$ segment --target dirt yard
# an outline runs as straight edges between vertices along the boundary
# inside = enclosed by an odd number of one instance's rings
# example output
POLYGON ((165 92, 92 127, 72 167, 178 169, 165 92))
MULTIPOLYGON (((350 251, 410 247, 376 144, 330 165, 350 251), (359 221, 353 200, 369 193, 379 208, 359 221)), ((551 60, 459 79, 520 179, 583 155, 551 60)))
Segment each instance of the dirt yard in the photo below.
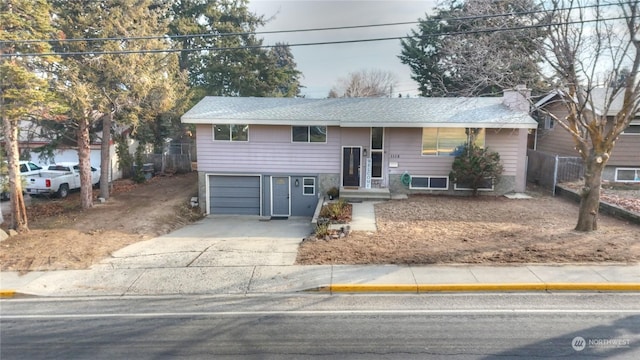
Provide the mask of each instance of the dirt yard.
POLYGON ((513 200, 502 197, 467 198, 440 196, 413 196, 406 200, 396 200, 380 203, 375 206, 378 229, 377 233, 352 232, 349 236, 339 239, 305 241, 298 250, 297 264, 415 264, 460 263, 496 264, 507 263, 567 263, 600 262, 634 263, 640 260, 640 225, 631 224, 602 215, 599 219, 599 231, 587 234, 573 231, 577 220, 578 204, 566 200, 538 195, 531 199, 513 200))
MULTIPOLYGON (((37 199, 27 208, 30 232, 10 238, 0 243, 0 266, 3 271, 25 271, 67 269, 84 269, 97 262, 111 253, 127 245, 167 233, 201 217, 199 213, 192 210, 189 205, 190 198, 197 195, 197 173, 184 174, 186 175, 158 176, 143 184, 136 184, 129 180, 114 181, 114 190, 110 199, 104 205, 96 201, 94 208, 83 212, 79 208, 79 193, 71 193, 67 199, 37 199)), ((96 197, 99 190, 94 190, 96 197)))
MULTIPOLYGON (((632 225, 604 216, 600 218, 600 230, 590 234, 573 232, 579 206, 566 200, 539 195, 530 200, 511 200, 504 198, 482 197, 478 199, 437 196, 416 196, 406 200, 392 201, 376 204, 376 212, 379 232, 375 233, 354 233, 343 239, 305 241, 299 249, 298 264, 421 264, 444 263, 555 263, 580 262, 637 262, 640 258, 640 225, 632 225)), ((37 201, 28 208, 31 232, 0 242, 0 266, 3 271, 25 271, 86 268, 126 245, 164 234, 200 218, 200 214, 191 210, 188 205, 190 198, 197 193, 197 174, 156 177, 144 184, 135 184, 127 180, 115 182, 112 198, 104 204, 96 203, 95 207, 87 211, 79 211, 79 196, 76 192, 63 200, 54 199, 37 201)))

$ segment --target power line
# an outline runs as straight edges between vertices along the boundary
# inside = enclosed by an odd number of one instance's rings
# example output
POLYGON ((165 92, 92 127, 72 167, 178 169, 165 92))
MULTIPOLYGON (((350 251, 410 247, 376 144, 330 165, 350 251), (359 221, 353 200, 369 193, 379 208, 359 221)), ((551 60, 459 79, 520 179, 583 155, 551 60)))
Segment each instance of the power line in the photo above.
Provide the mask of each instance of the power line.
MULTIPOLYGON (((157 35, 125 37, 85 38, 57 39, 23 40, 0 40, 0 45, 20 43, 22 44, 35 43, 82 42, 114 41, 145 40, 165 40, 191 38, 225 37, 232 36, 255 35, 287 33, 295 33, 339 30, 393 26, 417 24, 421 21, 407 21, 405 22, 397 22, 377 24, 353 25, 344 26, 280 30, 242 32, 220 33, 181 34, 175 35, 157 35)), ((446 18, 439 19, 441 20, 454 21, 461 21, 485 19, 513 16, 520 16, 541 13, 548 13, 552 10, 541 9, 519 12, 514 12, 446 18)), ((569 8, 552 9, 555 11, 580 10, 592 8, 600 8, 610 6, 615 6, 632 4, 634 2, 624 2, 622 3, 616 3, 585 5, 569 8)))
MULTIPOLYGON (((471 31, 465 31, 441 33, 418 36, 402 36, 386 37, 363 39, 341 40, 317 42, 286 44, 287 47, 292 47, 313 46, 343 44, 372 42, 396 40, 415 38, 424 38, 446 36, 452 36, 467 35, 498 32, 523 30, 573 24, 580 24, 603 21, 620 20, 625 19, 624 15, 619 17, 594 19, 590 20, 580 20, 564 22, 529 25, 515 27, 499 28, 476 29, 471 31)), ((150 54, 159 53, 193 52, 200 51, 217 51, 244 50, 266 48, 274 48, 280 45, 244 45, 246 46, 226 47, 205 47, 182 49, 175 48, 161 49, 129 50, 101 51, 56 52, 42 53, 31 53, 9 54, 0 53, 0 58, 17 56, 24 57, 55 56, 104 55, 150 54)))

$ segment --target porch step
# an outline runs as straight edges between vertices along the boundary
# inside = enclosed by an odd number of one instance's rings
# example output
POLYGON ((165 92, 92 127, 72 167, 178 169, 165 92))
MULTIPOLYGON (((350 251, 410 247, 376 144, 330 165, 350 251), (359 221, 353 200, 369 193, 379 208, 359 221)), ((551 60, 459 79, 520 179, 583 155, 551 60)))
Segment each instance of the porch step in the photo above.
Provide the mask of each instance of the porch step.
POLYGON ((349 201, 351 200, 358 201, 365 201, 388 200, 392 197, 388 188, 362 189, 349 189, 341 188, 339 198, 349 201))

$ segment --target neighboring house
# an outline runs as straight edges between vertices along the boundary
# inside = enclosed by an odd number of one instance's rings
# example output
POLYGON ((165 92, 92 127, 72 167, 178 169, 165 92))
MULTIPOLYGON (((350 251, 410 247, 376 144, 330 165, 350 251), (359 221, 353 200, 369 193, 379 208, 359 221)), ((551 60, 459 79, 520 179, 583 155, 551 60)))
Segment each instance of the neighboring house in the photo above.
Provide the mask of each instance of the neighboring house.
MULTIPOLYGON (((535 103, 533 115, 539 122, 536 139, 535 150, 547 153, 563 156, 580 156, 575 147, 575 141, 568 131, 556 124, 551 116, 543 114, 546 111, 561 119, 567 116, 568 112, 562 101, 565 95, 559 91, 554 91, 535 103)), ((607 163, 602 176, 603 180, 622 182, 640 182, 640 117, 636 117, 627 129, 625 129, 616 142, 610 158, 607 163)), ((622 108, 623 93, 620 93, 613 101, 606 115, 610 120, 622 108)), ((595 104, 604 104, 607 94, 605 88, 598 88, 591 91, 595 104)), ((603 114, 602 107, 594 109, 599 114, 603 114)))
POLYGON ((267 216, 312 216, 320 196, 333 186, 341 188, 341 193, 350 191, 365 192, 401 193, 460 192, 459 187, 449 181, 454 149, 467 141, 466 128, 481 129, 477 139, 480 144, 500 153, 505 170, 498 184, 487 184, 497 194, 525 190, 527 133, 538 125, 528 114, 529 104, 526 95, 514 90, 504 92, 504 97, 466 98, 345 98, 331 99, 206 97, 181 117, 183 123, 195 124, 199 179, 199 200, 204 211, 209 214, 249 214, 267 216))
MULTIPOLYGON (((22 158, 26 158, 33 162, 42 166, 63 162, 78 162, 78 156, 77 149, 72 147, 61 147, 54 150, 52 158, 41 158, 41 153, 34 151, 50 142, 47 138, 40 136, 41 129, 36 122, 24 120, 20 122, 19 142, 18 147, 22 158)), ((102 167, 101 160, 101 147, 100 140, 98 139, 90 144, 90 162, 93 167, 102 167)), ((110 146, 111 164, 111 179, 115 180, 122 177, 122 171, 119 169, 115 143, 112 142, 110 146)), ((98 133, 99 137, 102 133, 98 133)))

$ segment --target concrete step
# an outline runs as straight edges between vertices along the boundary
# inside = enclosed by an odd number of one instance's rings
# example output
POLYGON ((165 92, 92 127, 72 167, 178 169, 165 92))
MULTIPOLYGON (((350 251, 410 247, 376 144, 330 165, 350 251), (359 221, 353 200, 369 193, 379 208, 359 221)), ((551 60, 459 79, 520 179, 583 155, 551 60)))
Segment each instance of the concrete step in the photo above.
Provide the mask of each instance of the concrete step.
POLYGON ((363 201, 390 200, 391 196, 389 189, 384 188, 366 189, 344 189, 344 188, 340 190, 340 198, 346 200, 363 201))

